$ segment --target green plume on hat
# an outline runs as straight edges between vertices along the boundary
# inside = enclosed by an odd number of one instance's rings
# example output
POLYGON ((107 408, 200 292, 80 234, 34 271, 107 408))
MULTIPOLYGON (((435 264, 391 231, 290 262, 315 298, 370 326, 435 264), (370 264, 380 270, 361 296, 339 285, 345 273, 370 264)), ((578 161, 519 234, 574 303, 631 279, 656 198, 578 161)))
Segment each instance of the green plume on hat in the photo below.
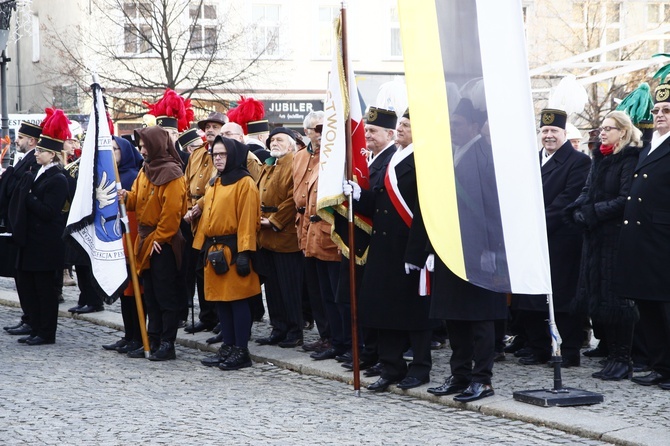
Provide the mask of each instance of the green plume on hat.
MULTIPOLYGON (((666 64, 666 65, 662 67, 654 74, 653 78, 660 78, 660 83, 665 83, 666 79, 666 78, 670 73, 670 64, 666 64)), ((662 56, 665 57, 670 58, 670 54, 666 53, 658 53, 651 56, 654 57, 658 57, 662 56)))
POLYGON ((633 124, 637 124, 642 121, 648 120, 652 120, 651 108, 655 105, 650 90, 650 85, 643 81, 636 89, 626 96, 616 109, 617 110, 623 111, 630 117, 633 124))

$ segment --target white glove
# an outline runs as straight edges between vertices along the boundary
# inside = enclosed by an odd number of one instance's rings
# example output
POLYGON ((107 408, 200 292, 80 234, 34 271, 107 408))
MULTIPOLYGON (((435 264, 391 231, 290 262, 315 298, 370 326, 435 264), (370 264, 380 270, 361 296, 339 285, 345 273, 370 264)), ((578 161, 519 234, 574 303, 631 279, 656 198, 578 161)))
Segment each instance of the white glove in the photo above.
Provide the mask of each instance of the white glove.
POLYGON ((353 194, 353 199, 357 201, 361 198, 361 189, 359 185, 353 181, 344 180, 342 185, 343 193, 347 197, 353 194))
POLYGON ((421 267, 409 263, 405 263, 405 270, 406 274, 410 274, 410 271, 420 271, 421 269, 421 267))
POLYGON ((428 256, 425 264, 426 268, 429 272, 434 272, 435 259, 435 255, 433 254, 429 254, 428 256))

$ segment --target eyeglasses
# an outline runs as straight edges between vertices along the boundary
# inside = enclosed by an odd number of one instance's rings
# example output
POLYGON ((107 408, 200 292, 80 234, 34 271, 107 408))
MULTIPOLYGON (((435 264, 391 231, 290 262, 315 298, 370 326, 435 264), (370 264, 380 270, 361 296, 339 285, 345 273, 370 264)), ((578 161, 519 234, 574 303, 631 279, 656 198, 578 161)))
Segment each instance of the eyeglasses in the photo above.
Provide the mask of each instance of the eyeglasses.
POLYGON ((48 150, 41 148, 37 147, 36 149, 35 147, 35 153, 43 153, 48 151, 48 150))
POLYGON ((670 107, 665 107, 661 108, 655 108, 651 110, 651 112, 653 115, 657 115, 660 111, 661 112, 665 115, 666 115, 670 114, 670 107))
POLYGON ((621 130, 620 129, 616 127, 606 126, 602 126, 604 127, 600 127, 599 130, 601 132, 608 132, 615 129, 617 130, 621 130))
POLYGON ((227 158, 227 153, 225 152, 219 152, 215 153, 212 153, 212 157, 213 159, 220 158, 227 158))
POLYGON ((320 124, 318 125, 317 125, 313 128, 306 128, 306 130, 313 130, 317 133, 322 133, 323 127, 323 126, 324 125, 320 124))

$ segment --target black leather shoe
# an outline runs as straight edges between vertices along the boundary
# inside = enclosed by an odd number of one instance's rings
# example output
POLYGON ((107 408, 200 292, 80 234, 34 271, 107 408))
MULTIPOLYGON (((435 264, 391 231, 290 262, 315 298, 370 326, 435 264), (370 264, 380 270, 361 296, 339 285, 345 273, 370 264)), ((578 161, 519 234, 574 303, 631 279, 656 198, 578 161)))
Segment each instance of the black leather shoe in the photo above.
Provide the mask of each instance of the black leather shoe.
POLYGON ((494 395, 494 391, 491 385, 484 384, 478 383, 473 382, 462 393, 454 397, 454 401, 465 403, 475 401, 487 397, 494 395))
MULTIPOLYGON (((140 358, 145 358, 145 354, 144 347, 142 344, 141 346, 134 350, 128 351, 127 354, 128 357, 137 359, 140 358)), ((150 354, 154 353, 154 349, 150 349, 150 354)))
POLYGON ((459 393, 461 393, 467 389, 470 383, 464 382, 459 382, 458 379, 453 376, 449 376, 441 386, 428 388, 427 392, 437 396, 441 396, 459 393))
POLYGON ((102 348, 106 350, 112 351, 118 351, 118 349, 125 346, 129 343, 125 338, 121 338, 116 342, 112 344, 110 344, 102 345, 102 348))
POLYGON ((98 306, 86 305, 73 312, 75 314, 84 314, 96 312, 100 312, 104 310, 104 306, 98 306))
POLYGON ((78 311, 79 310, 85 306, 83 305, 75 305, 77 306, 68 309, 67 311, 71 313, 77 313, 78 311))
POLYGON ((218 365, 222 363, 229 357, 233 350, 233 345, 222 345, 219 349, 214 355, 210 355, 201 360, 202 364, 209 367, 218 367, 218 365))
POLYGON ((666 390, 670 390, 670 380, 668 380, 658 383, 658 385, 661 389, 666 390))
POLYGON ((520 358, 529 356, 533 355, 533 350, 527 347, 524 347, 514 352, 514 356, 520 358))
POLYGON ((260 338, 255 341, 257 344, 262 345, 276 345, 278 344, 285 339, 286 339, 286 335, 272 334, 269 336, 264 338, 260 338))
MULTIPOLYGON (((359 361, 359 370, 367 370, 373 367, 373 366, 378 363, 376 361, 368 360, 363 360, 359 361)), ((353 361, 349 362, 345 362, 341 364, 342 367, 348 370, 353 370, 353 361)))
POLYGON ((364 371, 364 376, 369 377, 380 376, 382 372, 383 368, 382 364, 381 363, 377 363, 368 369, 364 371))
POLYGON ((407 376, 400 381, 396 386, 397 388, 405 390, 415 388, 425 384, 429 382, 429 379, 421 380, 418 378, 410 376, 407 376))
POLYGON ((647 375, 639 377, 633 377, 632 380, 634 382, 641 385, 646 386, 656 385, 662 382, 667 380, 668 378, 654 371, 653 371, 647 375))
POLYGON ((337 356, 341 354, 341 352, 336 349, 332 347, 328 349, 321 352, 314 352, 309 356, 313 359, 316 360, 322 360, 333 359, 337 356))
POLYGON ((29 340, 35 337, 33 335, 29 335, 31 336, 22 337, 17 340, 18 343, 22 343, 24 344, 29 340))
POLYGON ((538 356, 534 354, 532 354, 529 356, 521 357, 518 362, 523 365, 533 365, 544 364, 548 362, 549 358, 543 358, 538 356))
POLYGON ((377 381, 367 387, 368 390, 375 392, 382 392, 388 389, 388 387, 392 384, 398 383, 400 381, 397 379, 388 379, 380 377, 377 381))
POLYGON ((2 328, 6 331, 7 331, 19 328, 20 327, 24 324, 22 323, 24 322, 20 321, 15 325, 11 326, 6 326, 2 328))
POLYGON ((341 363, 348 362, 352 362, 353 360, 352 352, 348 351, 340 355, 337 355, 335 358, 336 361, 341 363))
POLYGON ((223 362, 218 365, 219 369, 228 371, 231 370, 237 370, 243 368, 252 367, 252 362, 249 353, 248 349, 235 346, 230 346, 232 347, 231 352, 227 359, 223 362))
POLYGON ((213 344, 221 342, 223 342, 223 334, 219 332, 217 335, 209 338, 205 341, 208 344, 213 344))
POLYGON ((31 326, 25 323, 22 323, 19 327, 12 329, 8 329, 7 332, 11 335, 29 335, 32 331, 32 330, 31 326))
POLYGON ((217 323, 212 330, 213 333, 219 335, 221 331, 221 327, 220 323, 217 323))
POLYGON ((183 330, 187 333, 191 333, 191 334, 200 332, 204 331, 208 331, 212 329, 213 327, 207 325, 200 321, 199 321, 193 325, 189 325, 183 330))
POLYGON ((120 354, 126 354, 131 351, 136 350, 139 348, 142 350, 143 346, 141 341, 130 341, 124 346, 123 347, 119 347, 116 351, 120 354))
POLYGON ((315 341, 307 344, 303 344, 302 349, 308 352, 320 352, 326 350, 331 347, 330 340, 322 338, 315 341))
POLYGON ((163 361, 172 360, 176 359, 176 354, 175 352, 174 343, 169 341, 161 341, 160 346, 157 351, 151 354, 148 359, 151 361, 163 361))
POLYGON ((26 345, 35 346, 42 345, 55 344, 55 339, 45 339, 39 336, 34 336, 36 337, 29 338, 25 341, 26 345))
POLYGON ((297 339, 286 339, 278 343, 277 345, 282 348, 293 348, 298 347, 303 345, 303 339, 299 338, 295 338, 297 339))

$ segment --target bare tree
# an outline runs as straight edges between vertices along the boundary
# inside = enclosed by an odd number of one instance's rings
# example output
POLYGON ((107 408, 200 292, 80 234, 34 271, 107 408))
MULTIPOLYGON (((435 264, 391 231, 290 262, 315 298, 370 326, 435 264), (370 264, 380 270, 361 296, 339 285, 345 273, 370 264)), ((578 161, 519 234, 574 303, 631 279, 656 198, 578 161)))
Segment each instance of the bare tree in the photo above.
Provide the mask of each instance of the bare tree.
POLYGON ((143 114, 142 100, 153 100, 160 96, 167 87, 176 90, 181 94, 193 99, 194 105, 198 107, 198 99, 217 102, 227 108, 223 95, 234 89, 245 88, 261 71, 259 66, 262 56, 274 48, 276 35, 265 36, 260 40, 252 40, 256 34, 253 25, 247 26, 235 25, 230 18, 230 11, 221 10, 222 2, 215 4, 201 0, 93 0, 91 4, 89 29, 79 25, 80 34, 73 45, 72 33, 59 32, 57 25, 50 20, 52 30, 45 41, 61 59, 57 73, 60 77, 78 85, 80 90, 88 93, 90 82, 90 70, 96 70, 117 118, 131 118, 143 114))

